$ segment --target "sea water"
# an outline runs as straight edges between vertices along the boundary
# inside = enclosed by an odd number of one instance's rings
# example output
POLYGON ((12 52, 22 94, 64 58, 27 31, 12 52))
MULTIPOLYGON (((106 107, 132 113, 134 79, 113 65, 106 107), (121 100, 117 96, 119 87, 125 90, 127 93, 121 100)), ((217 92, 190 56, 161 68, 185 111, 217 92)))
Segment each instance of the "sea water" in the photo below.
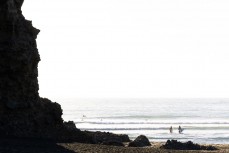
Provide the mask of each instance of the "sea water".
POLYGON ((180 141, 193 141, 196 143, 207 144, 229 144, 229 99, 64 99, 61 104, 63 109, 63 116, 64 120, 71 120, 75 122, 77 127, 82 130, 95 131, 102 131, 111 132, 119 134, 128 134, 131 139, 133 139, 142 134, 147 136, 151 141, 164 142, 168 139, 176 139, 180 141), (177 131, 180 125, 184 130, 181 134, 177 131), (173 133, 170 133, 169 129, 172 125, 173 129, 173 133))

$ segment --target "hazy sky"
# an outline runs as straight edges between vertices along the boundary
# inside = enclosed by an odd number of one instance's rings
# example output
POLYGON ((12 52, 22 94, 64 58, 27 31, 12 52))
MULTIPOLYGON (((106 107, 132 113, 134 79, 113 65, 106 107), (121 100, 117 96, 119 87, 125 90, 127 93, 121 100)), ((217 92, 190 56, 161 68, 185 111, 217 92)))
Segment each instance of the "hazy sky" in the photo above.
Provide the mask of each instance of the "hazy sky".
POLYGON ((45 97, 54 98, 60 97, 103 98, 154 98, 152 97, 177 98, 202 98, 207 97, 222 98, 229 97, 229 0, 64 0, 25 0, 23 8, 24 16, 28 19, 33 21, 33 25, 41 30, 37 40, 39 50, 41 57, 41 61, 39 64, 39 73, 40 95, 45 97))

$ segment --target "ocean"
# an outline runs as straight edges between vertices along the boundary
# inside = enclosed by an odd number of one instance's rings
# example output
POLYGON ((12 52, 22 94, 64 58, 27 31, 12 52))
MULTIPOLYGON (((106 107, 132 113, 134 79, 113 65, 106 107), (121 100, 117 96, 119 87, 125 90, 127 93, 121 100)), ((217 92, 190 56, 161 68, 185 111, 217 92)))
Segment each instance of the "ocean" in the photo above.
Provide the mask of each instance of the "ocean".
POLYGON ((70 120, 74 121, 77 127, 82 130, 95 131, 102 131, 111 132, 119 134, 128 134, 131 140, 142 134, 147 136, 152 142, 164 142, 168 139, 176 139, 180 141, 188 141, 190 140, 196 143, 206 144, 229 144, 229 99, 64 99, 61 104, 63 109, 63 116, 64 120, 70 120), (178 128, 180 125, 184 131, 179 135, 178 128), (173 129, 173 133, 170 133, 169 129, 172 125, 173 129))

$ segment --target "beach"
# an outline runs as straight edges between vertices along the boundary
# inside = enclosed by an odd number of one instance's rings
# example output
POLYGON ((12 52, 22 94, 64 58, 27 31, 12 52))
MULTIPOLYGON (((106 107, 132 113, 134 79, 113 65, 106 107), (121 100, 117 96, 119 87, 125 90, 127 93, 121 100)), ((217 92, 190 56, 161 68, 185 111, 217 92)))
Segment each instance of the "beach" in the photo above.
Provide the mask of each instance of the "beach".
POLYGON ((126 147, 108 146, 103 145, 85 144, 76 143, 72 143, 70 144, 59 144, 62 146, 71 150, 82 153, 122 153, 187 153, 203 153, 207 152, 216 153, 228 153, 229 151, 229 145, 213 145, 220 149, 216 151, 205 151, 183 150, 171 150, 161 149, 160 146, 165 143, 152 143, 152 146, 148 147, 139 148, 131 147, 126 147))
POLYGON ((56 143, 49 141, 40 140, 36 139, 37 140, 30 140, 20 139, 6 139, 2 140, 1 138, 0 143, 0 152, 3 153, 207 153, 205 152, 214 153, 228 153, 229 151, 229 145, 224 144, 222 145, 218 144, 213 145, 219 149, 220 150, 214 151, 200 151, 188 150, 190 151, 184 150, 168 150, 162 149, 159 147, 165 143, 160 143, 152 142, 152 146, 148 147, 139 148, 131 147, 126 147, 110 146, 94 144, 74 143, 56 143))

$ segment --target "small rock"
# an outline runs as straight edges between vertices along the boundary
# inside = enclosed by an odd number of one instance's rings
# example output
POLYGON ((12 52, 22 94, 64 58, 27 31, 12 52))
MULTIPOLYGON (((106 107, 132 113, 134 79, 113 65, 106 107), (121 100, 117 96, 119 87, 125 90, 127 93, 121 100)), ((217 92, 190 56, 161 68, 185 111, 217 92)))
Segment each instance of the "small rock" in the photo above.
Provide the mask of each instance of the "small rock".
POLYGON ((205 146, 197 144, 195 144, 191 141, 190 141, 183 143, 176 140, 167 140, 166 144, 160 147, 166 149, 181 150, 219 150, 216 147, 212 146, 205 146))
POLYGON ((151 145, 147 137, 143 135, 141 135, 137 137, 134 141, 130 142, 128 146, 131 147, 140 147, 151 146, 151 145))

